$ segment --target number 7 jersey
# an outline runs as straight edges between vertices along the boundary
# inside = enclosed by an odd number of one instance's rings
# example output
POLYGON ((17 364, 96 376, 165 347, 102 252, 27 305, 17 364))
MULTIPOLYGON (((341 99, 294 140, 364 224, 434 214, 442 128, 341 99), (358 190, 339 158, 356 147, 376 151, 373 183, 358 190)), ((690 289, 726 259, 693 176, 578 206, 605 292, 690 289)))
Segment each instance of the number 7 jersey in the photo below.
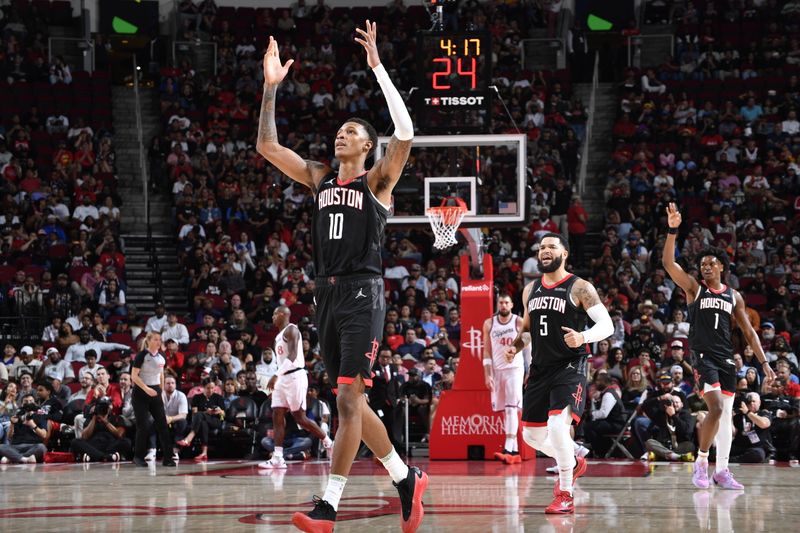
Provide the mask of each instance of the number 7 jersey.
POLYGON ((689 320, 690 324, 689 343, 692 351, 698 353, 708 353, 731 358, 733 351, 731 335, 732 316, 735 303, 732 289, 725 285, 721 291, 714 291, 701 282, 696 299, 689 306, 689 320))
POLYGON ((533 282, 528 300, 525 304, 529 315, 529 324, 532 343, 532 365, 538 367, 553 366, 574 361, 586 356, 588 352, 585 346, 570 348, 565 342, 562 327, 567 327, 579 332, 584 332, 587 322, 587 316, 584 310, 574 303, 571 296, 572 287, 579 277, 569 273, 564 279, 549 287, 542 278, 533 282))
POLYGON ((367 172, 363 173, 346 182, 340 182, 335 173, 331 173, 324 178, 319 185, 315 197, 312 227, 314 265, 317 277, 327 277, 357 274, 382 274, 381 250, 389 209, 378 201, 367 184, 367 172))

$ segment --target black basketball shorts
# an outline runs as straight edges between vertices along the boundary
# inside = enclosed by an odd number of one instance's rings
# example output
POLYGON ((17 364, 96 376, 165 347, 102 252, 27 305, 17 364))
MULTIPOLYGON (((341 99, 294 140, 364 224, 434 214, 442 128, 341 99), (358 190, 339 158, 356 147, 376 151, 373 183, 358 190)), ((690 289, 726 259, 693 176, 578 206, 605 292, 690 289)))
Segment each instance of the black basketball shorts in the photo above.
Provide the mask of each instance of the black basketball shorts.
POLYGON ((538 368, 533 365, 523 396, 523 404, 522 425, 530 427, 545 427, 549 416, 559 415, 567 407, 571 407, 571 414, 575 424, 579 423, 585 407, 588 371, 587 358, 583 357, 560 365, 538 368))
POLYGON ((724 395, 731 396, 735 396, 737 379, 735 365, 732 356, 728 357, 718 354, 706 352, 696 352, 692 349, 691 353, 692 359, 692 365, 695 372, 699 391, 705 393, 706 384, 708 389, 714 389, 719 388, 724 395))
POLYGON ((361 376, 366 386, 371 387, 371 370, 377 355, 383 333, 386 308, 384 292, 384 283, 382 277, 372 274, 317 278, 314 294, 317 307, 316 318, 321 353, 330 381, 336 385, 353 383, 357 376, 361 376))

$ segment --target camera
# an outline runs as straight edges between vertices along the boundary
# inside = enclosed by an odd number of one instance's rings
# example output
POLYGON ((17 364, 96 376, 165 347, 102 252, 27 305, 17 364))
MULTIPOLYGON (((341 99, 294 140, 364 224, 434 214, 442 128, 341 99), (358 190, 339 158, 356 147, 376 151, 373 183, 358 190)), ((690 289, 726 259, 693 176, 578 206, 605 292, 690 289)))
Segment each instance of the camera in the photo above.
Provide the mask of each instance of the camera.
POLYGON ((95 415, 99 416, 104 417, 108 416, 111 406, 111 400, 107 397, 103 397, 98 400, 95 405, 94 411, 95 415))
POLYGON ((798 400, 783 396, 772 399, 764 399, 762 403, 764 408, 774 413, 779 410, 787 411, 785 412, 792 413, 798 409, 798 400))
POLYGON ((17 412, 17 416, 20 422, 25 422, 32 419, 38 411, 38 405, 29 403, 24 405, 20 406, 17 412))

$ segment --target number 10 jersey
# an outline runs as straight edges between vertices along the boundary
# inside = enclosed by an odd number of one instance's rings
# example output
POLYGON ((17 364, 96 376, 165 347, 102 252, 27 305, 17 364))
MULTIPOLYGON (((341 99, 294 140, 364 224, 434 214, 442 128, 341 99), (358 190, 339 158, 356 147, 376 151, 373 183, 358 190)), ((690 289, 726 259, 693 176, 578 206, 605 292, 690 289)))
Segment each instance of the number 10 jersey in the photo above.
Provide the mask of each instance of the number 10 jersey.
POLYGON ((382 274, 381 250, 389 208, 380 203, 371 191, 367 182, 367 172, 346 182, 340 182, 335 174, 331 173, 322 180, 316 192, 312 226, 314 264, 316 277, 331 277, 358 274, 382 274))

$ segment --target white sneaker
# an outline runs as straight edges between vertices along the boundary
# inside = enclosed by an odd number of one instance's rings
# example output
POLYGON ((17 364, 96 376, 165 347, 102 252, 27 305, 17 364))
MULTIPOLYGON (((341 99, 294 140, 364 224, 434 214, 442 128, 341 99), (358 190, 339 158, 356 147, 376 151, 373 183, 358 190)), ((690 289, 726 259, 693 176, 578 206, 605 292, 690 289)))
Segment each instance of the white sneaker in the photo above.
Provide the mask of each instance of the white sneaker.
POLYGON ((268 461, 262 462, 258 464, 258 467, 264 469, 286 469, 287 465, 283 457, 278 457, 274 456, 268 461))
POLYGON ((116 463, 120 461, 121 459, 121 457, 119 453, 117 452, 115 452, 111 454, 110 458, 111 462, 116 463))
POLYGON ((177 462, 180 459, 179 452, 175 451, 172 456, 173 460, 177 462))
POLYGON ((156 449, 149 449, 148 452, 144 458, 145 461, 154 461, 156 458, 156 449))
POLYGON ((23 460, 22 458, 23 463, 36 464, 37 462, 36 456, 35 455, 31 455, 27 457, 23 457, 23 460))
POLYGON ((546 472, 550 473, 551 474, 558 474, 559 472, 558 467, 559 466, 556 465, 546 468, 546 472))
POLYGON ((584 446, 579 444, 575 452, 575 455, 581 458, 585 458, 590 452, 590 450, 584 446))
POLYGON ((89 455, 87 454, 83 454, 81 457, 81 461, 85 463, 91 462, 91 459, 89 455))
POLYGON ((0 464, 6 464, 10 463, 10 461, 7 456, 6 458, 5 456, 1 458, 0 459, 0 464))

